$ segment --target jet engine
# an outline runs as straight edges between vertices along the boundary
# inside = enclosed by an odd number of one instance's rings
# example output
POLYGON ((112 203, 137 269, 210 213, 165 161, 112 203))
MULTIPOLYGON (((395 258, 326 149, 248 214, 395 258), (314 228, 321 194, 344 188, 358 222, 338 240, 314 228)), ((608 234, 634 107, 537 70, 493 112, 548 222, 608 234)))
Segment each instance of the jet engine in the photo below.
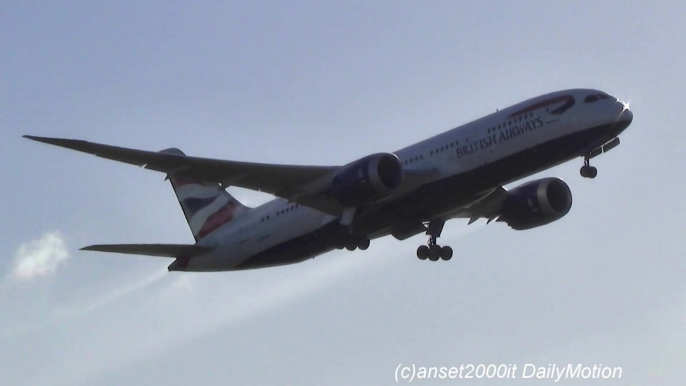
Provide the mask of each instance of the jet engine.
POLYGON ((572 195, 569 186, 562 180, 558 178, 544 178, 521 185, 507 192, 507 197, 503 203, 498 221, 505 222, 512 228, 516 230, 529 229, 548 224, 561 218, 569 212, 572 204, 572 195))
POLYGON ((401 186, 403 179, 403 170, 400 160, 394 154, 386 153, 378 153, 360 159, 344 166, 333 179, 329 192, 330 196, 340 202, 347 207, 357 207, 377 201, 388 196, 401 186))

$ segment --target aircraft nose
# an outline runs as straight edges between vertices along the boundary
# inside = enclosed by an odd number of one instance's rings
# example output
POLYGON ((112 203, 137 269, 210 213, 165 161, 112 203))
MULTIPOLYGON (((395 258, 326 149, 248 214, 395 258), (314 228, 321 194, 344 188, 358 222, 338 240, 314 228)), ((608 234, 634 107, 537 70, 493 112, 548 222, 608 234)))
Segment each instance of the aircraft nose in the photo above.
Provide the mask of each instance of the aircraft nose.
POLYGON ((620 115, 620 119, 624 121, 628 124, 630 124, 633 120, 633 113, 630 109, 628 103, 621 102, 623 106, 623 109, 620 115))
POLYGON ((633 112, 626 106, 620 114, 619 119, 621 121, 626 122, 627 125, 631 123, 633 119, 633 112))
POLYGON ((615 105, 618 110, 618 114, 615 119, 615 124, 613 125, 613 129, 620 133, 626 129, 633 121, 633 112, 629 109, 629 104, 617 99, 617 103, 615 105))

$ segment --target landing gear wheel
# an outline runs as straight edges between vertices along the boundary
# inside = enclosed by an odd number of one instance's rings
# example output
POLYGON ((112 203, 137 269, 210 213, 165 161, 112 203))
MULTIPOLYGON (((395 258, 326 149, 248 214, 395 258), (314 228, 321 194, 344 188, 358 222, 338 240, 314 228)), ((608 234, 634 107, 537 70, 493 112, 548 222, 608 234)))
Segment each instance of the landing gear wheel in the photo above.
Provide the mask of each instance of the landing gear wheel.
POLYGON ((591 178, 592 179, 597 177, 598 171, 596 167, 590 166, 589 167, 589 178, 591 178))
POLYGON ((426 260, 428 256, 429 258, 430 251, 429 247, 425 245, 422 245, 417 248, 417 257, 421 260, 426 260))
POLYGON ((361 250, 365 250, 369 248, 370 244, 370 240, 365 238, 359 243, 358 248, 361 250))
POLYGON ((440 258, 441 254, 441 247, 437 245, 434 245, 430 247, 429 252, 429 260, 433 261, 437 261, 440 258))
POLYGON ((451 247, 447 246, 445 246, 441 248, 440 254, 440 258, 444 260, 445 261, 447 261, 451 259, 453 255, 453 251, 451 247))
POLYGON ((430 236, 427 245, 420 246, 417 250, 417 257, 423 260, 428 259, 431 261, 436 261, 441 258, 448 261, 452 256, 452 249, 449 247, 442 247, 437 244, 437 238, 440 237, 445 221, 441 220, 432 220, 428 225, 426 234, 430 236))
POLYGON ((591 179, 596 178, 598 172, 596 167, 594 167, 589 165, 585 165, 580 169, 580 173, 582 177, 589 178, 591 179))

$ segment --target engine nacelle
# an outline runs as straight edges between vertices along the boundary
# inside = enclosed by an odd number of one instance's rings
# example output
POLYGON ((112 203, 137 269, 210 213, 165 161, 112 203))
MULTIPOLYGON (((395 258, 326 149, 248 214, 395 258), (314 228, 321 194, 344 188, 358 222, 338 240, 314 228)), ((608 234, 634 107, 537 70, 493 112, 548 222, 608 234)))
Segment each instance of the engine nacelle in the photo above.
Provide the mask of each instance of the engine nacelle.
POLYGON ((362 158, 344 166, 334 178, 329 192, 330 196, 348 207, 357 207, 377 201, 388 196, 401 186, 403 179, 403 170, 400 160, 394 154, 386 153, 379 153, 362 158))
POLYGON ((505 222, 515 230, 524 230, 548 224, 561 218, 569 212, 572 204, 572 195, 569 186, 562 180, 558 178, 544 178, 521 185, 509 191, 501 209, 501 215, 498 221, 505 222))

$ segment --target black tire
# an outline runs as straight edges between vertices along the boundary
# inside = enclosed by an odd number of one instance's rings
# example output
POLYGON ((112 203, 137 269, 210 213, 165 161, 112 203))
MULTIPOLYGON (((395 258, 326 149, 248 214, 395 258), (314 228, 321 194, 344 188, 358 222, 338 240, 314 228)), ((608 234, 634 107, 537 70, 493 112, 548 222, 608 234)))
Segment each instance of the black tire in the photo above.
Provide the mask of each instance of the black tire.
POLYGON ((589 166, 588 169, 588 178, 589 178, 593 179, 597 177, 598 171, 596 167, 589 166))
POLYGON ((437 245, 434 245, 430 247, 429 254, 429 260, 433 261, 437 261, 440 257, 441 251, 441 247, 437 245))
POLYGON ((451 259, 453 255, 453 251, 451 247, 447 246, 445 246, 441 248, 441 250, 440 257, 445 261, 447 261, 451 259))
POLYGON ((426 260, 429 255, 429 247, 425 245, 424 245, 417 247, 417 257, 421 260, 426 260))
POLYGON ((597 177, 598 171, 596 167, 591 166, 587 165, 584 165, 580 170, 580 175, 585 178, 589 178, 592 179, 597 177))
POLYGON ((365 238, 358 244, 358 248, 361 250, 366 250, 369 248, 370 244, 370 240, 365 238))
POLYGON ((580 168, 580 175, 585 178, 587 178, 589 177, 588 166, 585 165, 580 168))

